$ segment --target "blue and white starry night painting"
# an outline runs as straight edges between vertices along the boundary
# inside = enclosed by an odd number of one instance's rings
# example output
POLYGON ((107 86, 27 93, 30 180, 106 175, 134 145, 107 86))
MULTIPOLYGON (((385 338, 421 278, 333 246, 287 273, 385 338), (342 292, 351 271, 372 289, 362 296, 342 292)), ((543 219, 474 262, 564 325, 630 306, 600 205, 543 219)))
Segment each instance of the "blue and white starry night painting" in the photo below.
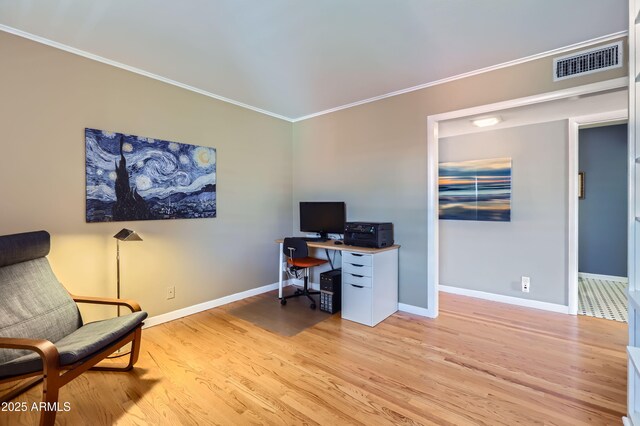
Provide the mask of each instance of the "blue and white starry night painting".
POLYGON ((216 217, 216 149, 156 139, 86 128, 85 133, 86 155, 86 222, 101 222, 216 217))

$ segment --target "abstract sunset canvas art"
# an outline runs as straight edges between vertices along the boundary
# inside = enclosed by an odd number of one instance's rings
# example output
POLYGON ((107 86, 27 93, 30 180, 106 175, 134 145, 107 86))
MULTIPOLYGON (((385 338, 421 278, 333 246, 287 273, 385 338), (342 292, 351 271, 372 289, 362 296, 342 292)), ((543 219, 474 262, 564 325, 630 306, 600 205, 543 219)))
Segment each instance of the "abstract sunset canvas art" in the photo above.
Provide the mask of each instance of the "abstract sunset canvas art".
POLYGON ((457 162, 445 162, 439 164, 439 218, 445 220, 498 221, 511 221, 511 177, 512 163, 511 158, 492 159, 457 162))

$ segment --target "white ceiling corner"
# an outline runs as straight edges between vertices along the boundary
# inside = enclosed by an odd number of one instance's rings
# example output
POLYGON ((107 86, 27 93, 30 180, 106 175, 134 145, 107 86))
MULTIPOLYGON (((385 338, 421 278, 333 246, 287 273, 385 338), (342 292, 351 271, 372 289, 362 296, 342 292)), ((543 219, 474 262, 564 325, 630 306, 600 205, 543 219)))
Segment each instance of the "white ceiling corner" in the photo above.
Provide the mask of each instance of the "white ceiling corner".
POLYGON ((182 1, 128 0, 80 0, 20 1, 0 0, 0 29, 226 101, 280 118, 293 121, 426 86, 457 76, 534 56, 586 41, 624 33, 627 26, 627 0, 520 0, 516 2, 500 0, 397 0, 324 0, 320 1, 278 0, 253 1, 247 0, 182 1))

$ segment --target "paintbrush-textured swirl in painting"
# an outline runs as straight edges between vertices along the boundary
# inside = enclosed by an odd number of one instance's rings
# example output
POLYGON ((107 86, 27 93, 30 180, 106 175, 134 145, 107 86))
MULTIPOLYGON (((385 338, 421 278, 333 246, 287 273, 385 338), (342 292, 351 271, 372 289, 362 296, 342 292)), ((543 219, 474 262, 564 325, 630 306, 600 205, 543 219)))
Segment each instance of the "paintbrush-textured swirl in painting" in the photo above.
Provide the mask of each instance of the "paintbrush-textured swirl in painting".
POLYGON ((85 132, 86 158, 86 191, 87 197, 86 214, 87 222, 189 218, 208 218, 216 216, 216 149, 208 147, 198 146, 87 128, 85 132))

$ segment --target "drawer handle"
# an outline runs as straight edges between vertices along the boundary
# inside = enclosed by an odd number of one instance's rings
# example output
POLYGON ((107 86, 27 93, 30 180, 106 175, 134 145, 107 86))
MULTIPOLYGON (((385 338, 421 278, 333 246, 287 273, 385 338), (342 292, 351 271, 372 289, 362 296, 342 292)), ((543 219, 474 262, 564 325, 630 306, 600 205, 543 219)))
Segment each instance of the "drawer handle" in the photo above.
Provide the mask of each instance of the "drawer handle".
POLYGON ((359 268, 364 266, 365 265, 353 264, 352 265, 352 266, 357 267, 359 268))
POLYGON ((363 286, 353 284, 351 284, 351 286, 362 289, 363 288, 365 287, 363 286))
POLYGON ((361 278, 365 277, 362 275, 354 274, 350 274, 355 277, 361 278))
POLYGON ((351 253, 353 256, 362 257, 363 255, 364 254, 352 253, 351 253))

